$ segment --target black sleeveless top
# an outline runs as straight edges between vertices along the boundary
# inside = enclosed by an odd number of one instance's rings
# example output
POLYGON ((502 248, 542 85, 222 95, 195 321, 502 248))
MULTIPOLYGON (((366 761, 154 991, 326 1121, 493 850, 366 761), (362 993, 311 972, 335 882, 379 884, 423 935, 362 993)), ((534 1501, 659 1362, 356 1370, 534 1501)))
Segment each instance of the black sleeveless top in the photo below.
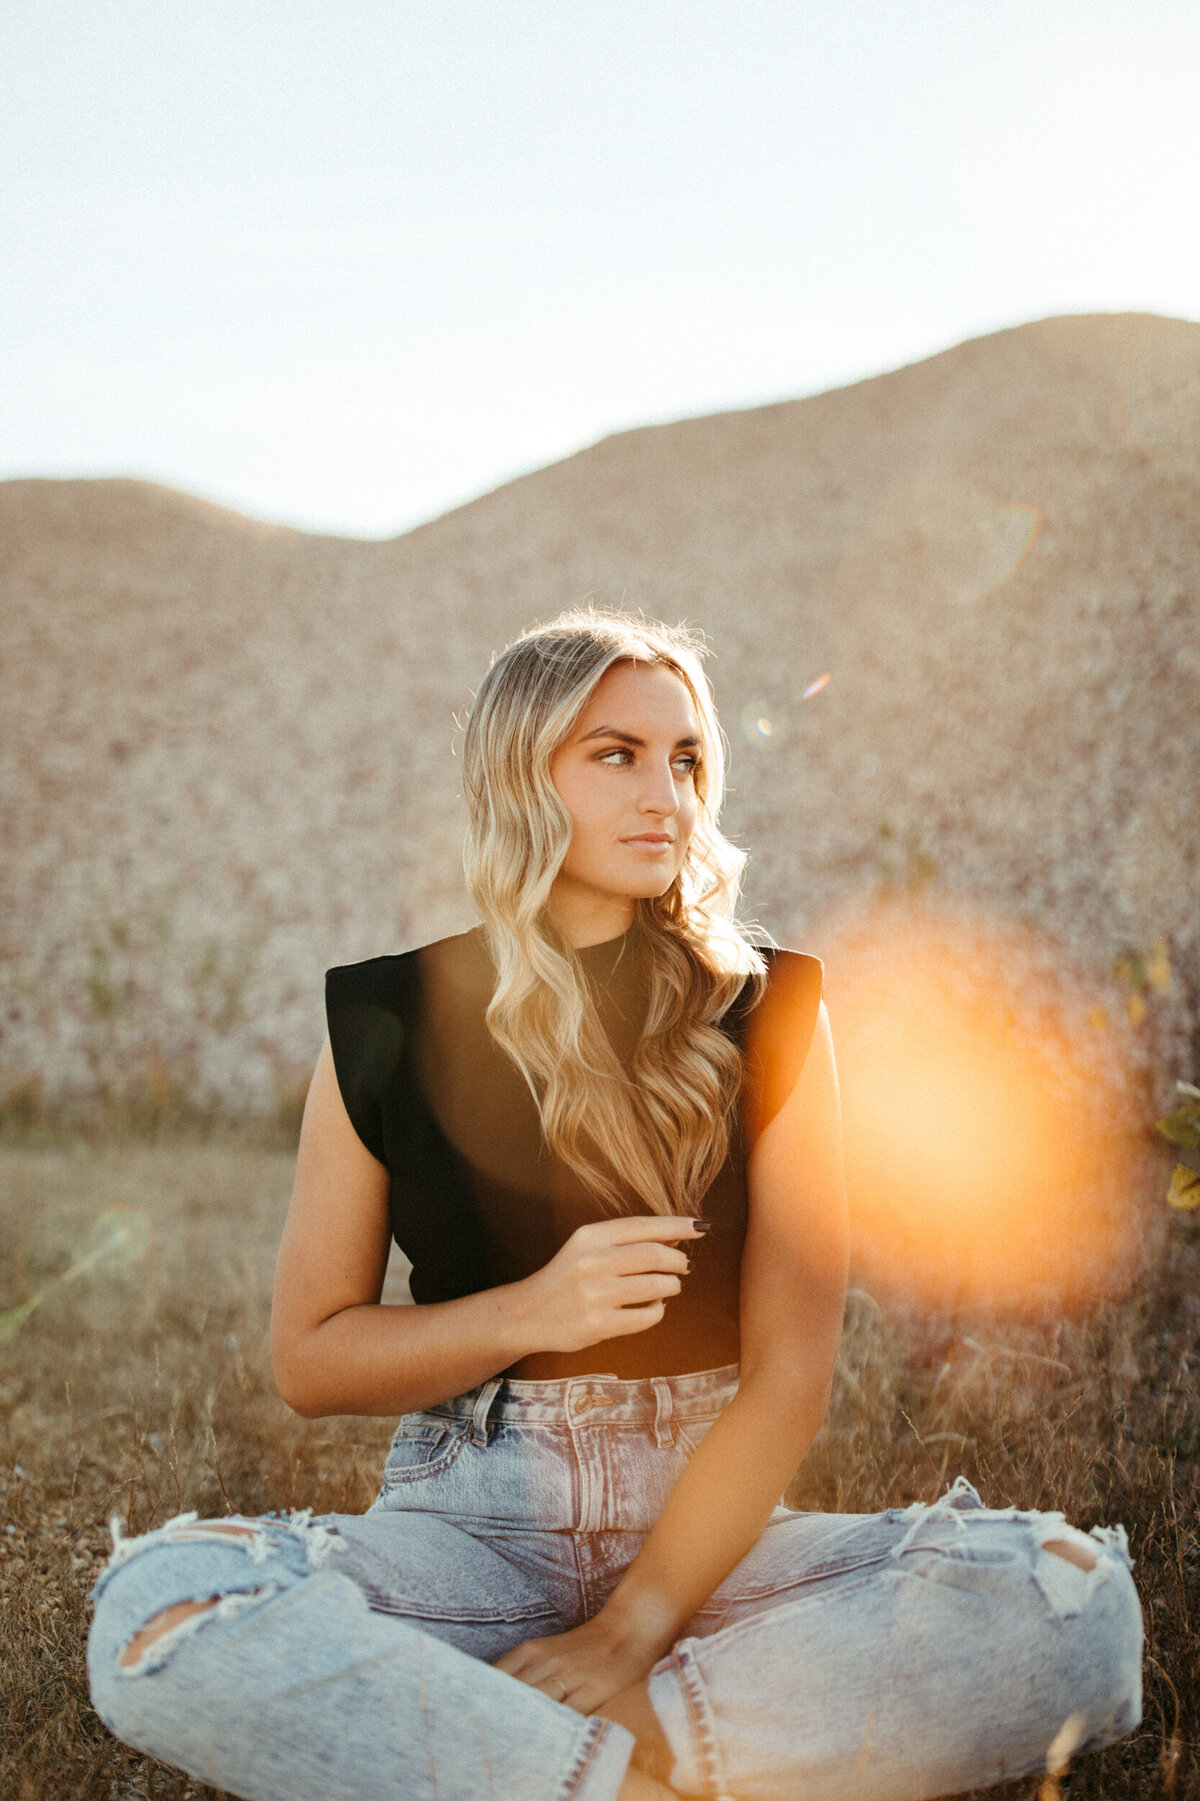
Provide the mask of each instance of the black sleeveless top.
MULTIPOLYGON (((494 970, 481 928, 415 950, 333 968, 326 973, 326 1008, 334 1064, 346 1111, 364 1145, 390 1172, 390 1218, 395 1241, 413 1264, 409 1285, 417 1304, 447 1300, 523 1279, 549 1262, 578 1225, 607 1216, 597 1200, 544 1143, 536 1105, 520 1072, 490 1036, 483 1016, 494 988, 494 970)), ((572 1353, 545 1353, 522 1363, 522 1375, 541 1380, 607 1372, 623 1379, 678 1374, 739 1361, 739 1271, 747 1220, 746 1159, 756 1137, 785 1101, 802 1068, 813 1034, 821 992, 822 965, 813 957, 768 949, 769 987, 756 1008, 749 982, 721 1023, 743 1054, 745 1076, 726 1160, 695 1212, 713 1223, 709 1235, 686 1246, 693 1268, 657 1326, 572 1353)), ((645 1015, 647 993, 643 942, 636 926, 622 936, 578 952, 604 1026, 623 1067, 629 1067, 645 1015)))

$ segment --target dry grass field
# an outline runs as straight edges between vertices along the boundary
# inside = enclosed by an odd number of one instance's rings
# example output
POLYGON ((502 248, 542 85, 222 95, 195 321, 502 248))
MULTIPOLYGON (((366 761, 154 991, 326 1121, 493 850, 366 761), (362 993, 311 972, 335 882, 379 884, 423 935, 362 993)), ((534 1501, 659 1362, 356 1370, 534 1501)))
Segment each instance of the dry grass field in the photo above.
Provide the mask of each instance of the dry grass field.
MULTIPOLYGON (((198 1797, 209 1792, 113 1743, 89 1708, 83 1662, 88 1587, 107 1553, 110 1514, 138 1533, 181 1510, 358 1509, 369 1504, 390 1428, 383 1420, 298 1421, 273 1394, 265 1348, 270 1275, 293 1165, 289 1144, 209 1132, 136 1138, 110 1131, 55 1135, 12 1127, 0 1148, 0 1312, 22 1302, 62 1272, 111 1208, 148 1222, 149 1238, 139 1262, 94 1265, 46 1295, 0 1354, 0 1684, 0 1794, 8 1801, 198 1797)), ((865 1510, 935 1496, 961 1470, 993 1505, 1060 1506, 1081 1526, 1118 1519, 1127 1523, 1147 1618, 1146 1704, 1143 1728, 1123 1745, 1078 1763, 1061 1790, 1075 1800, 1200 1799, 1200 1543, 1200 1401, 1195 1376, 1200 1290, 1200 1214, 1170 1219, 1152 1279, 1090 1318, 1039 1320, 985 1314, 909 1316, 852 1293, 832 1417, 790 1495, 801 1506, 865 1510)), ((993 1793, 1007 1801, 1051 1800, 1059 1785, 1027 1781, 993 1793)))

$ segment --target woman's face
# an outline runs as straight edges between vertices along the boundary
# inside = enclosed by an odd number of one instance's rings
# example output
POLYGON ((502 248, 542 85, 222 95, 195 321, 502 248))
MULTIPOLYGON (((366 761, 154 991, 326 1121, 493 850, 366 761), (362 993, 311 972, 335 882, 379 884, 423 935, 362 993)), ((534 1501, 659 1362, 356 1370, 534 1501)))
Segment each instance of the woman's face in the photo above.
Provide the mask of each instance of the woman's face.
POLYGON ((696 821, 699 803, 696 782, 702 748, 695 708, 686 684, 666 666, 623 663, 610 668, 598 683, 573 732, 551 757, 551 779, 572 820, 571 843, 551 894, 551 906, 571 941, 580 945, 619 935, 632 923, 635 900, 665 894, 679 873, 696 821))

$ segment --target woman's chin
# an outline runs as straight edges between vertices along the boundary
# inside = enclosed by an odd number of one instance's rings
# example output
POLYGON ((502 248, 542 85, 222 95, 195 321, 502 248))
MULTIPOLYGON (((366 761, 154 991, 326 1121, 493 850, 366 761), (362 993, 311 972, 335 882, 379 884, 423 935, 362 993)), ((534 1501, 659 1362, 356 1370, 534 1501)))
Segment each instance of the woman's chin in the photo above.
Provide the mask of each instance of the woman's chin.
POLYGON ((626 898, 632 901, 656 899, 666 894, 670 889, 675 879, 674 872, 664 872, 656 874, 648 871, 645 879, 635 884, 631 884, 625 889, 626 898))

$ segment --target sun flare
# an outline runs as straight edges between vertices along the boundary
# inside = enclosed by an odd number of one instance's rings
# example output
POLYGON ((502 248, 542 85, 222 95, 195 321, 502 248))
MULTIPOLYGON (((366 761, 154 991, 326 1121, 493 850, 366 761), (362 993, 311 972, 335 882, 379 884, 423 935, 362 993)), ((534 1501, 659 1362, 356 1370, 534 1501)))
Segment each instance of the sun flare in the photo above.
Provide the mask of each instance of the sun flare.
POLYGON ((1006 928, 955 920, 916 908, 884 911, 839 949, 834 1007, 845 1116, 848 1180, 858 1260, 874 1286, 903 1288, 949 1304, 972 1298, 1015 1303, 1041 1289, 1072 1296, 1110 1285, 1135 1219, 1136 1140, 1119 1070, 1099 1059, 1083 996, 1053 961, 1052 948, 1006 928))

